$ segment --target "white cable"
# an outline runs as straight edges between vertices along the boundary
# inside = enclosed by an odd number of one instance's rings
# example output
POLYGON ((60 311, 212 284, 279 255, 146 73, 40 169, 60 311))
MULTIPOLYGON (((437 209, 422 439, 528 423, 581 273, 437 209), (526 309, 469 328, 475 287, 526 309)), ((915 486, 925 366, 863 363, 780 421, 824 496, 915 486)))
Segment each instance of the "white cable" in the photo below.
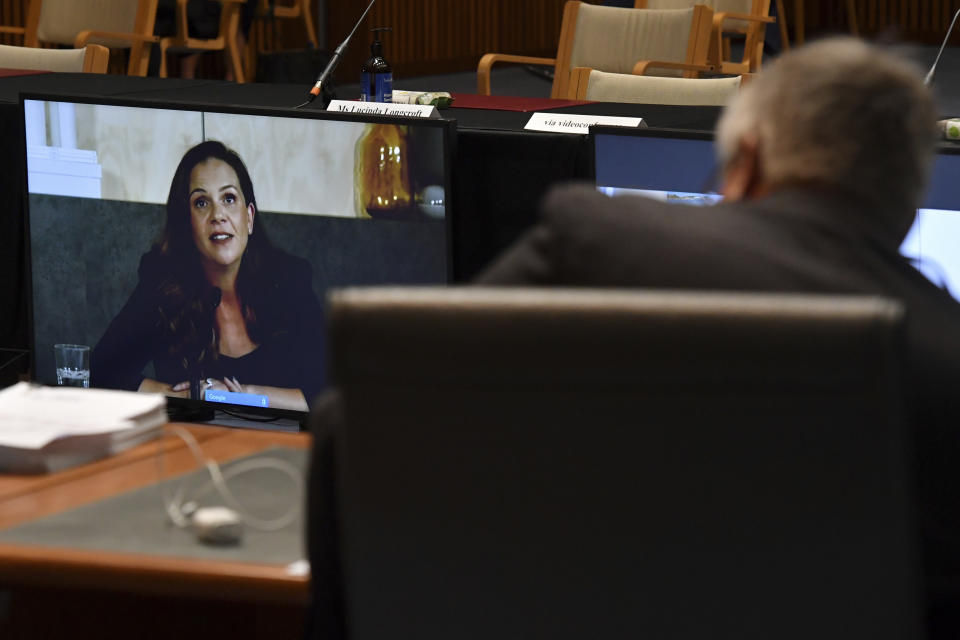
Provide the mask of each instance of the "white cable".
POLYGON ((190 526, 190 516, 196 508, 195 502, 208 493, 211 489, 215 489, 222 499, 238 512, 245 523, 254 528, 265 531, 274 531, 282 528, 294 521, 299 514, 301 507, 304 481, 300 471, 292 464, 279 458, 269 457, 244 460, 231 465, 224 473, 215 461, 204 456, 199 444, 190 432, 180 426, 170 426, 167 430, 185 442, 199 465, 206 467, 211 479, 193 494, 191 502, 183 503, 186 479, 179 484, 171 499, 166 486, 162 482, 164 475, 162 459, 163 455, 162 448, 158 449, 157 462, 158 472, 161 482, 161 495, 166 512, 173 523, 180 528, 190 526), (271 469, 282 472, 290 478, 294 486, 294 499, 289 510, 279 517, 266 519, 255 515, 240 502, 227 485, 227 480, 241 474, 262 469, 271 469))

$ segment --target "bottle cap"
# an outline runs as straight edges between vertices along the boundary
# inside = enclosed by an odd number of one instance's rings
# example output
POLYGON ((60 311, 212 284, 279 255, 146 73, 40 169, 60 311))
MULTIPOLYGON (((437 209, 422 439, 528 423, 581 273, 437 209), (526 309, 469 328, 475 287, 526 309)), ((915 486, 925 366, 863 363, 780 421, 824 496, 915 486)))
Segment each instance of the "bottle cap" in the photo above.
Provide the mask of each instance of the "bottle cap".
POLYGON ((371 52, 374 57, 382 57, 383 50, 382 47, 382 42, 380 39, 380 32, 383 31, 387 32, 392 31, 392 27, 377 27, 370 30, 374 35, 374 40, 371 45, 371 52))

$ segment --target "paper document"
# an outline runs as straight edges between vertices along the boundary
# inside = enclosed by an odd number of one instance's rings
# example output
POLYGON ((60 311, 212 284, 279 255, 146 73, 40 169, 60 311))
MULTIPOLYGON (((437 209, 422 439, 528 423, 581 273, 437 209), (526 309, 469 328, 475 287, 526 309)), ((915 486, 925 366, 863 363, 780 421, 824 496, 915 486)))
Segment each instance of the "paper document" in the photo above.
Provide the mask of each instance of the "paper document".
POLYGON ((166 401, 162 395, 109 390, 62 387, 42 387, 22 382, 0 392, 0 471, 15 472, 36 472, 56 470, 112 454, 158 435, 160 426, 167 422, 166 401))

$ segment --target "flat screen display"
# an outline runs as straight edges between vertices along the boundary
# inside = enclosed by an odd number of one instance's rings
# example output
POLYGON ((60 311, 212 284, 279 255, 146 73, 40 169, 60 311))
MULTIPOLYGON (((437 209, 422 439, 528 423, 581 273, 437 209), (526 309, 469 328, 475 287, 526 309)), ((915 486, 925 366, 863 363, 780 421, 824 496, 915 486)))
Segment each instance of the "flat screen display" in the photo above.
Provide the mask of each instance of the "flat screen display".
POLYGON ((35 379, 47 383, 160 392, 191 405, 303 416, 315 396, 327 386, 324 303, 328 288, 364 284, 432 284, 449 282, 450 149, 456 126, 450 121, 365 120, 341 115, 257 110, 199 110, 97 100, 27 97, 23 99, 35 379))
POLYGON ((910 258, 915 267, 935 284, 949 291, 954 298, 960 299, 960 210, 960 191, 957 187, 957 178, 960 174, 960 155, 943 148, 936 156, 923 208, 918 210, 916 220, 900 248, 902 254, 910 258))
MULTIPOLYGON (((596 187, 607 195, 634 194, 674 202, 709 205, 721 200, 715 189, 719 177, 711 133, 651 131, 625 133, 604 130, 592 132, 596 187)), ((924 206, 918 210, 915 222, 899 250, 933 283, 949 291, 954 298, 960 300, 960 193, 956 186, 956 176, 960 175, 960 156, 949 149, 942 149, 936 157, 924 206)))

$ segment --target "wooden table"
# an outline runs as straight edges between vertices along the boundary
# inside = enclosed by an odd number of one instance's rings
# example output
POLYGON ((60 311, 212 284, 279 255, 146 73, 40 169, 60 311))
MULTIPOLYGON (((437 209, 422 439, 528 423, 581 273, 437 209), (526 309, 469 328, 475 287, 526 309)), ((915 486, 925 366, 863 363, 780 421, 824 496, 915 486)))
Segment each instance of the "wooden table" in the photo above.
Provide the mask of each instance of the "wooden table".
MULTIPOLYGON (((59 637, 61 631, 72 637, 164 637, 171 633, 193 635, 198 624, 212 626, 205 633, 214 637, 298 637, 308 596, 309 576, 292 572, 285 566, 21 545, 0 544, 0 638, 59 637), (140 624, 149 619, 153 622, 131 635, 130 624, 140 624)), ((152 484, 157 480, 156 454, 159 445, 165 451, 164 468, 167 475, 189 471, 198 465, 180 438, 168 435, 160 442, 147 443, 110 458, 49 475, 34 476, 0 475, 0 530, 152 484)), ((310 435, 182 425, 192 431, 206 456, 224 462, 274 446, 308 448, 310 435)))

